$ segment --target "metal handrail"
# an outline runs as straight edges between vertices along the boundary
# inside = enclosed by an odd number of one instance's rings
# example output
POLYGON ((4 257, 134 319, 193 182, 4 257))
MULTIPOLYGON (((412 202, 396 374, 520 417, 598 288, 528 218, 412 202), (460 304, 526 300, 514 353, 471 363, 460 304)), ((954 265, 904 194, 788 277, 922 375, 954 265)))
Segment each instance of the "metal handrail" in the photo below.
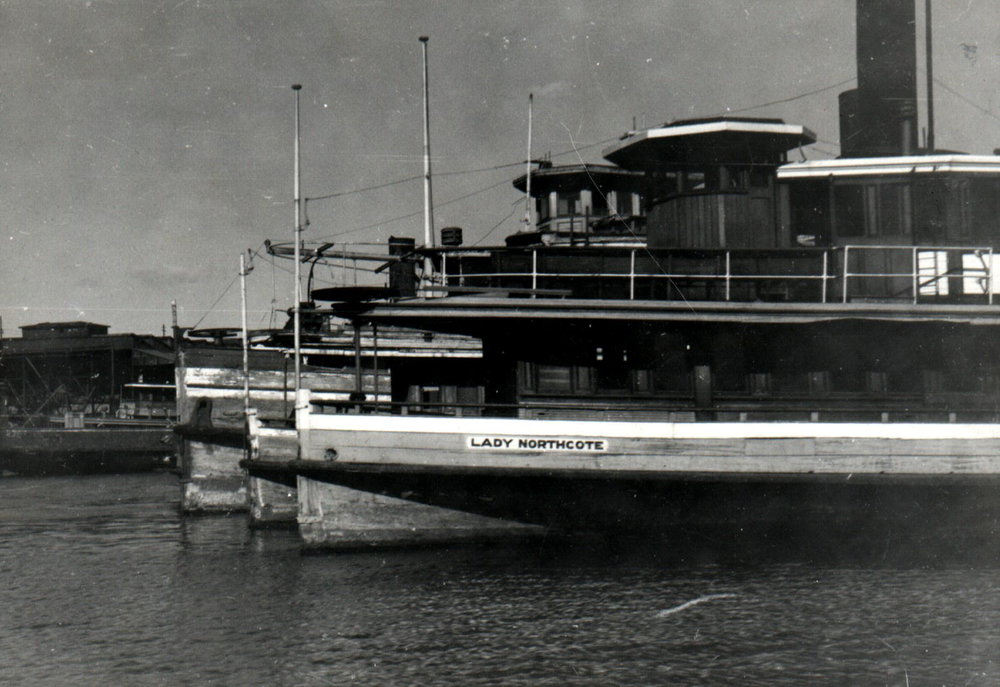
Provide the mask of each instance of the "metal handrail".
POLYGON ((850 278, 887 279, 896 279, 907 278, 911 280, 911 299, 914 304, 919 302, 921 289, 929 285, 936 284, 945 278, 974 279, 979 278, 982 283, 982 295, 986 295, 988 304, 993 304, 993 249, 989 246, 918 246, 896 245, 848 245, 843 247, 844 257, 842 275, 842 302, 848 302, 850 278), (850 255, 860 251, 884 252, 893 251, 905 251, 911 254, 911 270, 905 273, 893 272, 850 272, 850 255), (973 255, 980 258, 983 266, 970 268, 946 269, 921 281, 922 273, 920 262, 920 255, 958 253, 962 256, 973 255), (984 254, 988 259, 983 262, 984 254))
POLYGON ((751 413, 760 415, 798 413, 809 415, 824 413, 853 413, 864 415, 904 413, 913 416, 967 415, 998 414, 994 405, 953 407, 915 406, 913 401, 925 395, 921 393, 900 393, 889 398, 865 399, 861 393, 854 398, 814 399, 810 403, 796 402, 792 399, 755 400, 746 395, 735 395, 707 407, 697 407, 692 404, 664 399, 656 405, 651 404, 614 402, 585 404, 563 401, 559 402, 483 403, 396 401, 320 401, 312 398, 311 403, 321 414, 333 409, 335 415, 344 413, 445 416, 450 417, 461 411, 476 411, 490 418, 492 413, 527 411, 565 411, 604 412, 611 411, 644 413, 751 413), (851 402, 849 408, 831 401, 851 402))
MULTIPOLYGON (((952 246, 848 245, 817 250, 815 256, 820 263, 819 271, 804 273, 752 273, 734 272, 734 254, 745 255, 752 252, 748 250, 707 249, 703 251, 683 249, 676 254, 695 252, 721 259, 722 269, 713 272, 637 271, 638 258, 648 255, 655 261, 657 256, 647 251, 635 249, 629 251, 627 271, 603 272, 556 272, 539 270, 539 249, 530 250, 531 265, 528 271, 461 272, 454 275, 448 275, 446 261, 442 260, 442 271, 438 278, 443 284, 456 277, 465 283, 480 279, 515 278, 530 279, 531 289, 537 289, 540 279, 597 279, 628 280, 628 300, 636 300, 636 285, 639 280, 698 281, 722 282, 726 302, 732 300, 734 282, 771 280, 802 283, 821 282, 820 300, 825 303, 828 299, 828 283, 841 280, 841 300, 846 303, 851 296, 849 288, 852 279, 911 279, 910 296, 915 304, 919 301, 921 289, 947 278, 978 279, 989 304, 993 304, 993 247, 952 246), (910 270, 905 272, 854 272, 850 270, 852 254, 907 250, 912 256, 910 270), (963 255, 976 255, 982 260, 982 266, 947 270, 937 274, 928 275, 918 262, 923 254, 956 253, 963 255), (839 271, 831 268, 830 253, 844 253, 839 271)), ((757 253, 763 258, 786 258, 780 250, 770 255, 757 253)))

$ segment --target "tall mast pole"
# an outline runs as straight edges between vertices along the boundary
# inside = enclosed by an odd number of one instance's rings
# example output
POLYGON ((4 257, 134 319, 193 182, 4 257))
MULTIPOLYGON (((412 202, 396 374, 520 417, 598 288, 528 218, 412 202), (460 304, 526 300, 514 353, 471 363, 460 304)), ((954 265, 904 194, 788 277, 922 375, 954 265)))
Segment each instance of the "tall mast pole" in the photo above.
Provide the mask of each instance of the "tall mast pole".
POLYGON ((932 42, 932 0, 925 0, 925 36, 926 44, 925 54, 926 62, 927 106, 927 152, 933 154, 935 147, 934 120, 933 77, 932 42))
POLYGON ((247 315, 247 300, 246 277, 248 273, 245 259, 245 255, 241 252, 239 272, 241 285, 241 309, 243 372, 244 410, 245 419, 249 418, 250 412, 249 362, 248 358, 249 345, 247 315))
MULTIPOLYGON (((429 106, 428 51, 429 36, 420 36, 419 40, 422 46, 423 96, 424 186, 424 247, 429 248, 434 248, 433 216, 431 174, 430 139, 429 106)), ((428 254, 424 260, 424 286, 429 286, 432 278, 433 264, 432 258, 428 254)))
POLYGON ((533 94, 529 93, 528 108, 528 124, 527 147, 526 170, 526 181, 525 214, 524 218, 525 230, 530 231, 532 227, 531 200, 532 202, 531 189, 532 155, 532 131, 533 109, 533 94))
POLYGON ((299 142, 300 112, 299 90, 303 87, 299 84, 294 84, 292 88, 295 95, 294 157, 294 172, 293 191, 295 212, 294 217, 294 295, 293 318, 294 336, 293 340, 294 350, 294 387, 296 399, 300 388, 301 376, 301 324, 300 320, 301 302, 301 223, 300 214, 301 210, 300 187, 300 146, 299 142))

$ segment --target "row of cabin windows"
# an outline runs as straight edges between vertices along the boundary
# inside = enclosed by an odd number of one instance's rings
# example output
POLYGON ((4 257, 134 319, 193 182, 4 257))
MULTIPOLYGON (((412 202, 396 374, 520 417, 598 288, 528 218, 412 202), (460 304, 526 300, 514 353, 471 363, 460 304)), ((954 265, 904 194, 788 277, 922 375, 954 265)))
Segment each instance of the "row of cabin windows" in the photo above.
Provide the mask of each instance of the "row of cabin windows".
MULTIPOLYGON (((1000 393, 1000 374, 962 377, 937 370, 922 370, 920 374, 871 370, 853 374, 822 370, 806 372, 753 372, 741 374, 712 374, 712 385, 715 391, 756 395, 788 394, 865 393, 958 393, 965 392, 1000 393)), ((694 388, 695 371, 683 369, 632 369, 621 365, 567 366, 521 363, 519 370, 520 387, 522 392, 562 396, 583 395, 597 393, 630 395, 691 394, 694 388)))
POLYGON ((406 406, 406 412, 419 414, 423 413, 468 416, 480 415, 485 398, 484 386, 479 385, 411 385, 407 387, 406 406))
POLYGON ((699 171, 658 172, 653 174, 654 197, 661 199, 680 194, 713 192, 736 193, 769 187, 773 178, 773 166, 737 166, 724 165, 710 167, 699 171))
POLYGON ((831 187, 829 180, 789 183, 789 207, 793 234, 815 236, 820 243, 862 237, 914 237, 915 242, 932 242, 936 240, 983 240, 1000 235, 1000 179, 922 179, 911 182, 873 182, 835 181, 831 187))
POLYGON ((640 214, 638 194, 610 191, 605 194, 598 191, 555 192, 535 199, 536 210, 539 222, 543 222, 555 216, 560 217, 580 216, 588 214, 593 217, 603 217, 609 214, 609 203, 617 214, 624 217, 640 214), (554 195, 555 215, 552 213, 554 195))

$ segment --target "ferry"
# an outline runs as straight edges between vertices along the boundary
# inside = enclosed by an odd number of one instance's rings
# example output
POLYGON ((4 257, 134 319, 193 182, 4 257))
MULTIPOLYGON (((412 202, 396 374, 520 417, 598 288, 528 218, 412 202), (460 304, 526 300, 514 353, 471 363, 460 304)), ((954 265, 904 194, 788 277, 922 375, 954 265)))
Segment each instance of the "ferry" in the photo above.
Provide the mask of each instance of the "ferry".
MULTIPOLYGON (((916 28, 914 1, 857 0, 858 87, 841 94, 841 156, 834 160, 791 162, 796 150, 817 140, 807 127, 778 119, 725 117, 685 120, 627 133, 602 153, 612 168, 585 193, 553 183, 534 186, 536 234, 490 248, 426 244, 394 258, 390 284, 383 291, 327 293, 330 313, 365 325, 415 327, 482 340, 482 376, 462 379, 451 394, 434 383, 385 404, 357 396, 348 403, 325 403, 301 389, 296 399, 297 458, 248 462, 250 473, 277 480, 319 482, 559 531, 671 535, 692 530, 782 535, 827 530, 853 534, 907 530, 939 542, 995 532, 1000 516, 1000 306, 996 251, 1000 246, 1000 156, 963 154, 936 148, 931 130, 922 146, 917 143, 916 28), (614 216, 622 192, 610 182, 641 177, 642 234, 614 216), (581 231, 541 231, 545 223, 576 205, 588 207, 581 231), (585 241, 596 207, 605 223, 634 240, 585 241)), ((405 370, 393 371, 393 386, 410 389, 405 370)), ((551 181, 560 169, 530 172, 551 181)))

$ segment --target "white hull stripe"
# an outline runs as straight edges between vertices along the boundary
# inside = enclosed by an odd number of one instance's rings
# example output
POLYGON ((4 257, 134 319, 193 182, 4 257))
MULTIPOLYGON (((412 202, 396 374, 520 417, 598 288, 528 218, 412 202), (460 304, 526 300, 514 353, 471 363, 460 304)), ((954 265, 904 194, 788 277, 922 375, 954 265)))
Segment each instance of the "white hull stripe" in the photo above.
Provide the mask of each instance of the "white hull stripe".
POLYGON ((557 437, 699 439, 798 439, 809 438, 941 440, 1000 439, 1000 424, 917 423, 727 422, 683 422, 679 423, 518 419, 366 415, 300 414, 299 426, 301 430, 388 432, 454 435, 485 435, 501 437, 557 437))

